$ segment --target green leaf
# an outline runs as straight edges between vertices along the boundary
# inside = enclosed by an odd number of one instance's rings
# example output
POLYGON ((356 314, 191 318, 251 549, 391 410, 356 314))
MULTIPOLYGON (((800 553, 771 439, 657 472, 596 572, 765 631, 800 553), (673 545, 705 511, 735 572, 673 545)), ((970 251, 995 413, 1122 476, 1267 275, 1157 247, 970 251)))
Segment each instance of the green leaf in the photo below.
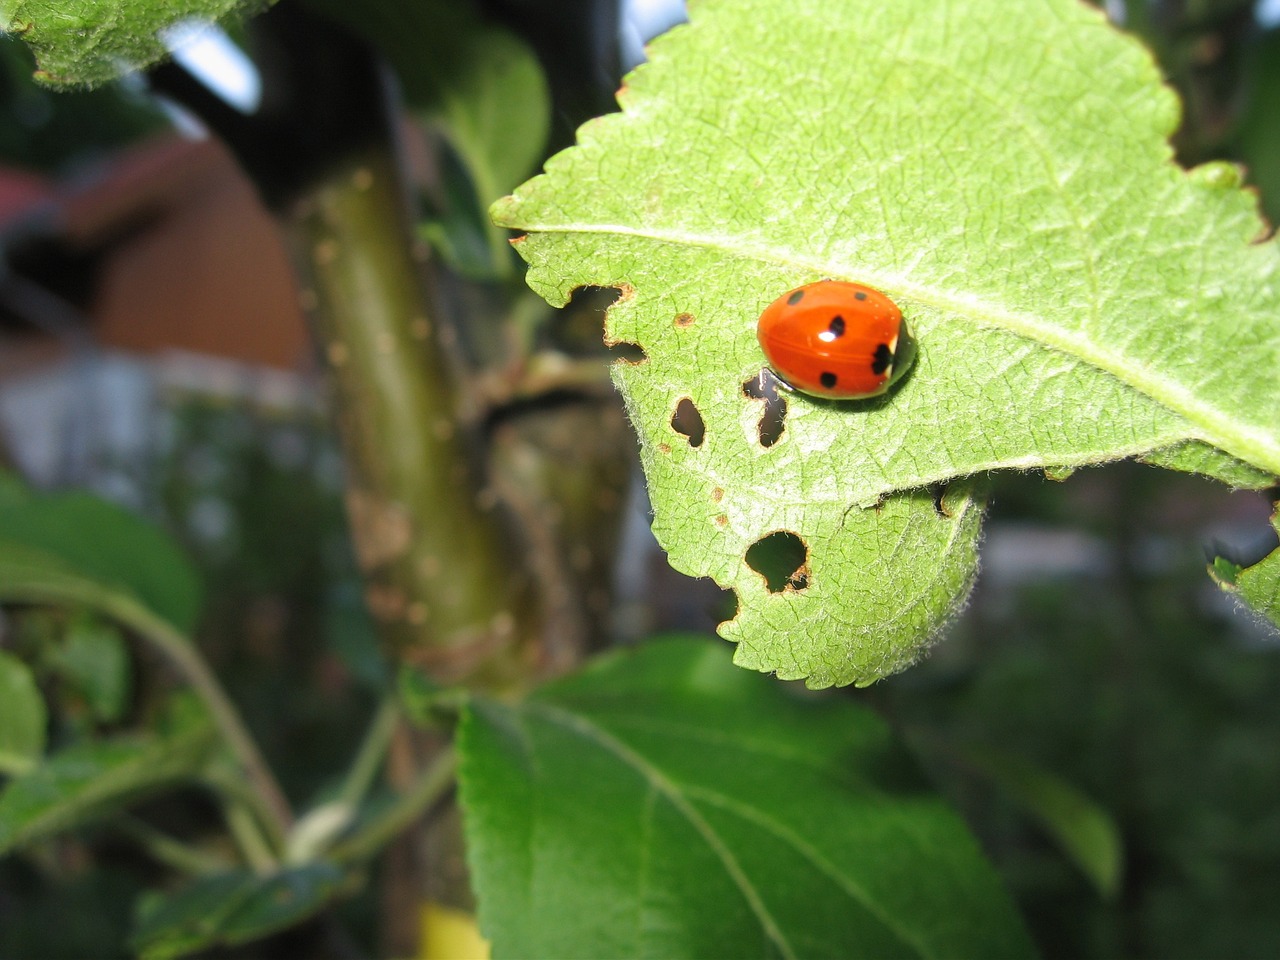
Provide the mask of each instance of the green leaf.
POLYGON ((155 894, 142 901, 132 945, 145 960, 167 960, 218 945, 231 946, 256 940, 296 924, 320 911, 339 891, 346 876, 331 864, 316 863, 263 877, 244 871, 202 879, 172 894, 155 894))
POLYGON ((50 85, 97 85, 119 77, 132 70, 142 69, 168 55, 160 33, 178 22, 189 20, 221 21, 234 13, 247 14, 269 5, 264 0, 70 0, 3 0, 0 4, 0 23, 5 31, 22 37, 34 51, 39 65, 37 77, 50 85))
POLYGON ((998 786, 1015 802, 1037 820, 1071 860, 1077 865, 1103 897, 1112 898, 1118 891, 1123 862, 1123 849, 1119 830, 1113 818, 1095 802, 1066 780, 1025 759, 989 748, 966 751, 965 760, 998 786))
POLYGON ((62 675, 83 695, 96 719, 103 722, 119 720, 128 704, 131 684, 130 664, 128 650, 120 630, 113 625, 91 616, 81 614, 69 624, 65 640, 56 655, 56 664, 62 675))
POLYGON ((0 855, 107 815, 140 798, 195 776, 203 767, 216 741, 211 727, 206 724, 199 729, 167 739, 133 737, 74 746, 56 754, 26 774, 10 782, 0 795, 0 855))
POLYGON ((486 204, 510 191, 526 177, 543 157, 550 126, 550 92, 534 51, 519 38, 500 28, 484 25, 457 38, 465 46, 463 60, 469 68, 441 86, 440 118, 452 143, 465 160, 480 200, 486 204))
POLYGON ((36 685, 33 675, 25 663, 10 654, 0 651, 0 774, 23 774, 39 761, 45 749, 47 713, 44 701, 36 685))
MULTIPOLYGON (((706 0, 690 9, 691 22, 652 43, 650 63, 633 72, 620 96, 623 111, 583 126, 576 146, 552 158, 546 171, 492 208, 498 223, 528 232, 517 244, 535 290, 557 305, 583 284, 623 289, 607 320, 607 338, 640 344, 647 359, 614 368, 640 439, 659 538, 677 569, 734 586, 744 579, 745 547, 783 527, 810 543, 812 563, 822 562, 830 533, 856 521, 867 539, 878 521, 855 512, 889 494, 999 468, 1072 468, 1199 441, 1244 464, 1271 475, 1280 472, 1280 265, 1234 169, 1219 164, 1188 173, 1174 165, 1167 141, 1179 111, 1146 52, 1077 0, 1025 0, 1013 10, 981 0, 739 0, 706 0), (784 431, 767 447, 758 433, 763 403, 743 393, 764 364, 754 328, 762 307, 794 285, 826 277, 860 281, 886 292, 903 308, 920 344, 915 367, 894 392, 870 401, 837 403, 788 394, 784 431), (687 397, 706 429, 697 447, 673 426, 673 414, 687 397)), ((862 599, 884 577, 903 585, 933 578, 932 550, 896 553, 890 517, 874 575, 833 554, 825 561, 825 615, 792 593, 788 648, 839 645, 858 657, 850 625, 879 634, 862 599)), ((776 619, 731 631, 742 643, 775 644, 776 619)), ((928 620, 935 626, 954 608, 955 597, 931 604, 928 620)), ((953 531, 973 541, 977 523, 953 531)))
POLYGON ((83 602, 98 602, 115 595, 128 595, 186 634, 194 627, 201 600, 201 588, 196 572, 178 547, 158 529, 126 511, 90 495, 78 493, 51 495, 25 494, 11 490, 0 499, 0 599, 29 599, 22 591, 56 590, 84 593, 83 602))
MULTIPOLYGON (((1266 618, 1273 626, 1280 627, 1280 547, 1277 547, 1261 560, 1247 567, 1242 567, 1226 558, 1216 556, 1209 566, 1209 574, 1223 590, 1236 596, 1259 614, 1266 618)), ((1272 526, 1280 536, 1280 510, 1272 514, 1272 526)))
POLYGON ((603 658, 578 676, 551 685, 520 706, 477 698, 465 711, 459 740, 461 801, 482 929, 499 957, 709 956, 728 957, 1029 956, 1033 950, 1002 888, 958 817, 924 786, 905 754, 874 714, 844 698, 806 696, 731 666, 722 650, 706 641, 668 640, 603 658))

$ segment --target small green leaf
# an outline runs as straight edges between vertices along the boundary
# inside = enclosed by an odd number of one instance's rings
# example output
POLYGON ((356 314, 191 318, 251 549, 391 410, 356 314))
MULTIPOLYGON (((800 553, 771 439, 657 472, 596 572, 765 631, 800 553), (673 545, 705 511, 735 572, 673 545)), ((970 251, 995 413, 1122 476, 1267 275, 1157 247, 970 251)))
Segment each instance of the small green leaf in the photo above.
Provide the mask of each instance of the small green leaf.
MULTIPOLYGON (((1280 546, 1258 562, 1243 568, 1229 559, 1221 557, 1214 558, 1209 568, 1210 575, 1224 591, 1233 594, 1276 627, 1280 627, 1280 546)), ((1272 526, 1280 535, 1280 510, 1272 514, 1272 526)))
MULTIPOLYGON (((1219 165, 1188 173, 1172 162, 1168 141, 1179 111, 1147 52, 1078 0, 1026 0, 1012 11, 984 0, 708 0, 690 7, 691 22, 658 39, 620 93, 621 112, 595 120, 535 178, 491 209, 498 223, 527 233, 517 244, 533 288, 558 306, 579 286, 619 287, 624 294, 607 315, 607 337, 641 346, 643 362, 615 364, 614 376, 639 435, 659 539, 677 569, 738 588, 749 579, 745 548, 782 529, 808 543, 822 610, 803 589, 775 596, 775 612, 728 631, 742 644, 782 652, 751 657, 760 670, 825 659, 829 674, 869 679, 867 643, 897 648, 895 619, 869 619, 867 594, 935 581, 938 547, 971 551, 980 526, 962 522, 930 549, 897 550, 902 511, 888 506, 899 493, 996 469, 1071 468, 1142 454, 1254 487, 1280 471, 1280 259, 1237 172, 1219 165), (789 394, 780 436, 762 435, 763 403, 744 390, 765 364, 754 330, 762 308, 792 286, 825 277, 859 281, 886 292, 900 305, 919 342, 915 367, 891 394, 870 401, 838 403, 789 394), (856 566, 839 538, 846 535, 881 545, 875 567, 856 566), (696 446, 672 422, 681 407, 697 409, 703 427, 696 446), (878 503, 883 519, 857 516, 859 508, 878 503)), ((939 589, 923 602, 917 628, 926 639, 954 608, 969 581, 951 576, 951 596, 939 589)))
POLYGON ((39 761, 45 748, 47 713, 44 701, 26 664, 10 654, 0 651, 0 774, 9 775, 25 773, 39 761))
POLYGON ((207 726, 180 737, 161 739, 138 737, 78 745, 57 753, 21 777, 10 782, 0 794, 0 855, 19 847, 80 826, 107 815, 144 796, 195 776, 202 769, 216 741, 212 728, 207 726))
POLYGON ((65 640, 56 654, 56 664, 60 672, 87 701, 95 719, 101 722, 111 722, 119 720, 129 701, 131 682, 129 654, 123 637, 116 627, 95 617, 81 614, 69 624, 65 640))
POLYGON ((965 760, 993 782, 1030 815, 1035 818, 1088 878, 1103 897, 1111 898, 1118 892, 1123 862, 1123 849, 1119 830, 1113 818, 1095 802, 1070 783, 1030 761, 989 748, 967 750, 965 760))
POLYGON ((11 491, 0 499, 0 599, 36 599, 26 592, 46 590, 84 594, 81 600, 99 605, 110 596, 126 595, 137 600, 185 634, 193 628, 202 598, 198 576, 179 548, 158 529, 135 516, 96 497, 79 493, 51 495, 22 494, 11 491))
POLYGON ((464 60, 468 68, 442 87, 440 118, 451 141, 465 161, 480 201, 485 206, 516 187, 543 157, 550 126, 550 93, 535 53, 521 39, 502 29, 485 25, 458 38, 465 46, 464 60))
POLYGON ((40 67, 36 77, 52 85, 98 85, 148 66, 168 55, 161 32, 184 20, 220 21, 235 13, 248 14, 269 5, 265 0, 71 0, 4 0, 0 5, 0 23, 5 31, 19 36, 32 47, 40 67))
POLYGON ((482 929, 499 957, 731 956, 834 957, 1030 956, 1034 951, 999 882, 958 817, 926 788, 909 759, 874 714, 844 698, 804 696, 755 674, 732 669, 723 651, 707 641, 667 640, 603 658, 576 677, 552 684, 521 706, 476 699, 465 711, 459 743, 461 801, 482 929))
POLYGON ((142 901, 132 945, 145 960, 167 960, 215 946, 232 946, 256 940, 296 924, 318 912, 340 891, 346 876, 331 864, 316 863, 263 877, 244 871, 202 879, 170 895, 152 895, 142 901))

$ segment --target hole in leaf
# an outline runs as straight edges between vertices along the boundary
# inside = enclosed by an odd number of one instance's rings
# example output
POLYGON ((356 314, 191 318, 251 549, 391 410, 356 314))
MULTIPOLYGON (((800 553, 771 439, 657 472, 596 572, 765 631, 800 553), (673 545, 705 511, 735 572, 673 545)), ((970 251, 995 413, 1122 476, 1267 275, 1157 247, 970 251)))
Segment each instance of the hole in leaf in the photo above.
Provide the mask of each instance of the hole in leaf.
POLYGON ((582 286, 572 290, 569 300, 558 313, 553 323, 540 325, 536 333, 539 347, 548 347, 573 356, 600 356, 602 339, 606 346, 611 342, 604 334, 608 309, 622 297, 622 291, 616 287, 582 286))
POLYGON ((777 378, 765 367, 757 376, 746 381, 743 385, 743 393, 747 398, 763 401, 764 405, 757 427, 759 440, 763 447, 768 448, 775 444, 781 437, 784 431, 787 412, 787 399, 779 392, 777 378))
POLYGON ((703 420, 696 406, 690 398, 686 397, 680 400, 671 419, 671 424, 674 430, 687 438, 691 447, 698 448, 702 443, 705 436, 705 428, 703 420))
POLYGON ((930 485, 928 489, 932 497, 935 511, 940 517, 947 518, 951 518, 951 513, 945 502, 948 486, 946 483, 936 483, 930 485))
POLYGON ((804 542, 797 534, 787 531, 777 531, 760 539, 746 551, 745 558, 747 564, 764 578, 768 590, 773 594, 788 589, 799 591, 808 587, 807 548, 804 542))
POLYGON ((609 344, 608 352, 611 358, 630 364, 639 364, 647 361, 647 355, 639 344, 627 341, 619 341, 609 344))

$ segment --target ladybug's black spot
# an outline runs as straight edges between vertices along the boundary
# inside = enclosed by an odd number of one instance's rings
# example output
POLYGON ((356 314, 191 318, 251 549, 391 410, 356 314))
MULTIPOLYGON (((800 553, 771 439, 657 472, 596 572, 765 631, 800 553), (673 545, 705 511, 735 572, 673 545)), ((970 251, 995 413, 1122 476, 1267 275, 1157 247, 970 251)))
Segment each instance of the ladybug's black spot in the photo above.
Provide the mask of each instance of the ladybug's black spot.
POLYGON ((841 315, 836 315, 830 322, 828 329, 834 338, 838 338, 844 335, 846 327, 845 319, 841 315))
POLYGON ((835 387, 838 381, 836 374, 829 372, 823 372, 820 376, 820 382, 823 387, 827 389, 831 389, 835 387))
POLYGON ((867 300, 867 294, 862 291, 857 291, 854 295, 855 299, 862 301, 867 300))
POLYGON ((871 366, 872 372, 877 375, 882 375, 892 366, 895 356, 887 344, 882 343, 876 348, 871 366))
POLYGON ((787 304, 794 306, 802 300, 804 296, 804 291, 801 289, 796 289, 787 298, 787 304))

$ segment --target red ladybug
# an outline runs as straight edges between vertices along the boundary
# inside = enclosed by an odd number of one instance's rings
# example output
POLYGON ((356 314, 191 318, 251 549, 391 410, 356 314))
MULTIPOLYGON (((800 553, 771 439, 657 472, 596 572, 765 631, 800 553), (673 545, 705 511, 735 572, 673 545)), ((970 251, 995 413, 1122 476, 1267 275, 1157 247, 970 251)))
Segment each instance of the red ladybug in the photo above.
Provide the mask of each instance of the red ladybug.
POLYGON ((772 369, 785 386, 816 397, 842 400, 867 398, 882 394, 909 368, 914 357, 914 345, 897 304, 877 290, 852 282, 824 280, 793 289, 770 304, 758 318, 757 337, 772 369))

